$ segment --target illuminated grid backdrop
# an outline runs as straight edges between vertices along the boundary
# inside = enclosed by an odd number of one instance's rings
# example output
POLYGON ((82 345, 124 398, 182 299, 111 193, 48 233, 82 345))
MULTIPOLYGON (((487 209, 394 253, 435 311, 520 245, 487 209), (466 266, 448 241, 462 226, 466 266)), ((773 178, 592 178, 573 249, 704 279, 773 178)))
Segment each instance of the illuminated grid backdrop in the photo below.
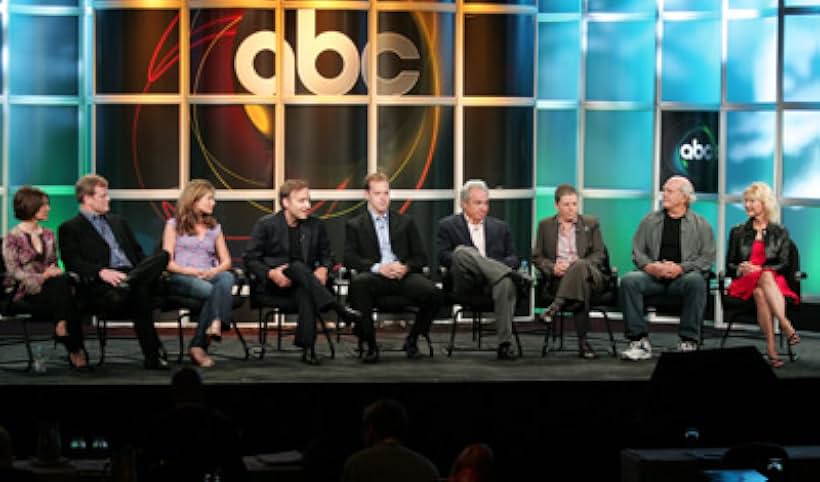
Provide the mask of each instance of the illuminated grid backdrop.
MULTIPOLYGON (((157 246, 164 218, 187 179, 206 177, 218 186, 218 216, 228 232, 232 252, 238 256, 253 220, 275 208, 275 188, 287 177, 309 178, 318 214, 328 219, 336 252, 341 252, 343 222, 361 203, 360 178, 379 167, 393 176, 395 206, 416 216, 432 251, 435 221, 453 211, 455 190, 466 178, 483 177, 492 187, 492 212, 511 223, 519 252, 528 254, 536 220, 551 213, 554 186, 567 181, 579 187, 585 212, 601 216, 605 240, 622 272, 631 269, 630 242, 639 219, 657 204, 662 112, 707 111, 719 112, 719 193, 702 195, 694 207, 715 226, 721 266, 729 227, 743 219, 740 192, 754 179, 772 183, 783 202, 783 220, 802 249, 804 267, 820 265, 820 84, 820 0, 806 0, 521 0, 517 2, 261 1, 5 0, 2 4, 3 46, 2 178, 3 230, 14 224, 9 199, 18 185, 36 183, 52 195, 52 228, 76 212, 72 184, 81 173, 98 172, 111 180, 114 210, 129 217, 147 251, 157 246), (266 30, 277 34, 254 37, 269 49, 236 60, 241 42, 266 30), (314 50, 327 31, 342 32, 327 41, 348 53, 344 55, 314 50), (255 72, 257 83, 238 78, 234 61, 255 72), (321 82, 338 75, 343 81, 321 82)), ((810 277, 804 293, 820 297, 820 276, 810 277)))

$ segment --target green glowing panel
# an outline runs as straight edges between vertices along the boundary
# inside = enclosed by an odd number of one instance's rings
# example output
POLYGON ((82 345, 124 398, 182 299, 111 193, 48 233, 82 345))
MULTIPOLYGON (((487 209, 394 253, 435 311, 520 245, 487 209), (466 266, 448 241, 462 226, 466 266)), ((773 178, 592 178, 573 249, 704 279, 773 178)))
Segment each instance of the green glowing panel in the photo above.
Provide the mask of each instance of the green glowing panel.
POLYGON ((653 156, 653 113, 649 111, 588 111, 586 125, 584 179, 584 188, 617 189, 629 189, 647 191, 651 191, 653 156))
POLYGON ((76 106, 52 106, 14 105, 10 107, 9 138, 9 181, 11 185, 37 184, 46 185, 72 185, 78 177, 78 115, 76 106))
MULTIPOLYGON (((718 207, 716 201, 703 201, 697 200, 692 206, 692 210, 696 213, 702 216, 712 225, 713 235, 717 242, 718 230, 718 224, 717 220, 718 216, 718 207)), ((715 269, 715 265, 713 263, 713 269, 715 269)))
POLYGON ((535 230, 539 222, 546 217, 553 216, 556 212, 554 201, 554 193, 555 189, 551 187, 538 187, 536 190, 536 213, 535 224, 532 229, 535 230))
POLYGON ((635 269, 631 256, 632 244, 632 239, 640 221, 650 210, 652 206, 651 199, 647 197, 639 199, 584 199, 584 213, 597 216, 600 221, 604 242, 609 250, 611 263, 619 269, 620 276, 635 269))
MULTIPOLYGON (((820 207, 802 207, 790 206, 783 209, 783 223, 788 229, 800 252, 800 265, 803 271, 811 272, 814 267, 820 266, 820 246, 817 242, 817 226, 820 226, 820 207)), ((803 296, 820 296, 820 276, 810 276, 801 283, 803 296)))
POLYGON ((576 184, 577 137, 578 117, 576 110, 538 110, 537 115, 537 138, 536 183, 540 186, 553 186, 563 183, 576 184))

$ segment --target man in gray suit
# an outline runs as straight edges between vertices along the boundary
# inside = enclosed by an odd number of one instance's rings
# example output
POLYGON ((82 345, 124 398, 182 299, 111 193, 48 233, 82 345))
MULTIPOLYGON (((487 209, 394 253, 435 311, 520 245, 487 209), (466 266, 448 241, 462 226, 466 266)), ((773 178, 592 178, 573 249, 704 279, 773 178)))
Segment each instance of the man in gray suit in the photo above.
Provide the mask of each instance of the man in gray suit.
POLYGON ((544 314, 544 318, 551 318, 560 310, 573 311, 579 343, 579 356, 588 359, 596 358, 596 354, 585 338, 589 327, 589 305, 592 293, 602 289, 605 283, 605 278, 600 268, 605 256, 604 245, 597 218, 578 214, 578 194, 571 185, 561 184, 555 191, 555 203, 557 214, 541 221, 538 227, 533 254, 533 263, 544 275, 546 292, 553 297, 553 301, 544 314))
POLYGON ((514 360, 518 355, 512 351, 512 323, 517 299, 525 298, 531 285, 529 276, 517 272, 518 258, 514 251, 511 233, 508 226, 504 221, 487 215, 489 208, 489 190, 485 182, 480 180, 468 180, 460 191, 462 212, 447 217, 439 221, 437 236, 438 257, 440 265, 450 269, 454 293, 484 293, 493 298, 499 345, 497 354, 499 360, 514 360))
POLYGON ((621 301, 629 347, 621 353, 623 359, 636 361, 650 359, 652 351, 648 338, 648 328, 644 313, 644 296, 666 294, 682 296, 683 304, 680 319, 678 352, 696 351, 707 300, 706 275, 714 262, 716 250, 712 228, 708 221, 691 210, 690 206, 695 198, 693 185, 686 177, 672 176, 663 184, 663 209, 650 213, 643 218, 633 239, 632 258, 638 270, 626 274, 621 281, 621 301))

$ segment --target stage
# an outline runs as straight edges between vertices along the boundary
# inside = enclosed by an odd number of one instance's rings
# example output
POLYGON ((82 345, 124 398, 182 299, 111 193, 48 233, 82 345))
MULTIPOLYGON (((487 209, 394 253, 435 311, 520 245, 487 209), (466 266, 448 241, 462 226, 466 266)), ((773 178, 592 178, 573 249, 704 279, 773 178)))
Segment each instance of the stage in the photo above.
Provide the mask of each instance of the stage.
MULTIPOLYGON (((684 417, 657 400, 663 395, 651 384, 652 374, 661 357, 659 350, 650 362, 626 362, 607 354, 606 333, 596 332, 593 344, 600 358, 590 361, 577 358, 574 336, 566 337, 566 351, 551 351, 541 358, 543 335, 527 334, 537 327, 530 323, 518 324, 525 356, 513 362, 497 362, 494 352, 456 352, 448 359, 445 350, 449 334, 444 325, 433 328, 434 357, 408 361, 404 353, 384 350, 379 364, 363 365, 355 355, 355 338, 343 336, 333 360, 323 339, 316 346, 324 357, 320 366, 304 365, 298 352, 277 352, 273 335, 264 358, 244 361, 237 337, 229 331, 212 350, 218 365, 202 372, 208 402, 228 415, 241 430, 246 455, 298 449, 307 456, 302 480, 337 481, 344 459, 361 446, 359 423, 363 406, 381 397, 395 398, 406 405, 412 420, 408 445, 430 456, 445 476, 455 456, 468 443, 483 442, 494 448, 503 480, 529 480, 532 472, 544 474, 543 480, 619 480, 621 449, 679 447, 685 443, 684 432, 694 424, 701 439, 687 442, 699 446, 726 446, 754 439, 794 445, 820 444, 820 417, 809 394, 820 385, 820 340, 807 333, 797 348, 798 360, 776 371, 776 387, 772 391, 755 382, 738 387, 729 376, 725 386, 700 386, 698 372, 678 381, 682 387, 692 387, 684 417)), ((3 410, 0 423, 12 430, 22 454, 31 454, 36 444, 32 428, 43 418, 59 419, 63 437, 104 435, 114 447, 130 444, 138 446, 147 438, 151 419, 173 405, 168 382, 177 365, 165 372, 144 370, 136 340, 111 340, 105 364, 92 370, 69 370, 61 352, 53 352, 45 373, 24 373, 8 368, 0 371, 3 410)), ((652 346, 673 350, 677 340, 673 326, 652 326, 652 346)), ((378 337, 383 348, 400 348, 405 331, 400 325, 381 328, 378 337)), ((162 329, 163 343, 173 356, 177 345, 175 330, 162 329)), ((458 330, 457 347, 473 346, 468 324, 458 330)), ((703 346, 707 350, 719 346, 717 334, 709 330, 703 346)), ((753 344, 762 351, 762 340, 730 339, 730 346, 753 344)), ((252 347, 258 339, 255 330, 246 326, 242 332, 252 347)), ((22 348, 4 348, 0 357, 21 356, 22 348)), ((625 347, 619 323, 614 324, 619 351, 625 347)), ((93 363, 98 349, 94 338, 86 341, 93 363)), ((495 338, 488 336, 485 347, 495 348, 495 338)), ((289 338, 284 339, 283 348, 292 349, 289 338)))

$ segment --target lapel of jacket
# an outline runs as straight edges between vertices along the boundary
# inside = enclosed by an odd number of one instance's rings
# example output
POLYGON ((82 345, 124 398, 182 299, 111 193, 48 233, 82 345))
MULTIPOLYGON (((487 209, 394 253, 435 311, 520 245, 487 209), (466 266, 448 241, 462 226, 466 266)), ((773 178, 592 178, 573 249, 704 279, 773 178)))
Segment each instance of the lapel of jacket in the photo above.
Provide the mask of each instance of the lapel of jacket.
POLYGON ((388 228, 389 236, 391 245, 391 249, 395 256, 395 250, 393 249, 394 239, 396 239, 396 232, 401 221, 400 214, 396 211, 389 211, 388 222, 389 223, 388 228))
POLYGON ((303 258, 306 264, 311 265, 311 261, 309 258, 310 249, 312 240, 312 229, 308 224, 311 218, 310 217, 299 223, 300 243, 301 245, 303 258))
MULTIPOLYGON (((363 243, 369 243, 371 252, 378 258, 380 257, 380 251, 377 233, 376 233, 374 221, 368 208, 365 208, 365 210, 362 214, 360 220, 361 228, 366 236, 362 239, 363 243)), ((368 252, 366 249, 368 246, 362 246, 364 253, 368 252)))
POLYGON ((110 248, 105 240, 102 236, 97 230, 90 220, 85 217, 81 212, 77 216, 79 222, 78 224, 81 230, 85 230, 84 239, 88 240, 92 240, 101 246, 105 249, 110 251, 110 248))
MULTIPOLYGON (((472 241, 472 238, 470 234, 469 228, 466 221, 465 215, 462 213, 456 215, 456 224, 459 231, 460 236, 464 242, 463 245, 475 247, 472 241)), ((485 240, 486 238, 486 221, 485 223, 485 240)))

